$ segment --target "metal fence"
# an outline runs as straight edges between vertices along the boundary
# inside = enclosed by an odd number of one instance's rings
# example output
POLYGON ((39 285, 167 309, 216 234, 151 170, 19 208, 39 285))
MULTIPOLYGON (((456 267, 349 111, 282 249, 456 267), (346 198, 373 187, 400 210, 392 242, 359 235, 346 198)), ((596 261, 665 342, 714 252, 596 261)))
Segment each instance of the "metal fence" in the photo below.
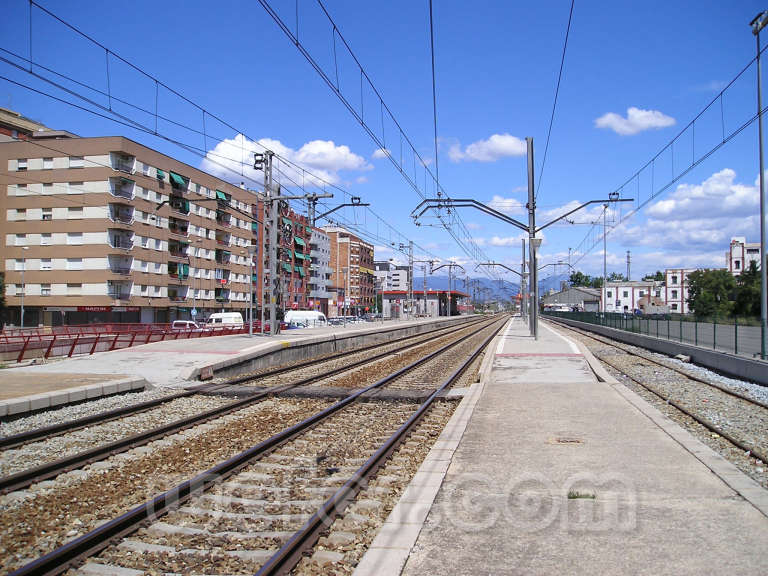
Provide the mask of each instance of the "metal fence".
POLYGON ((543 315, 579 321, 683 343, 730 353, 752 357, 759 356, 761 348, 761 327, 739 322, 739 318, 731 318, 729 323, 719 322, 715 319, 708 321, 689 320, 682 317, 676 318, 667 317, 637 316, 629 314, 585 312, 547 312, 543 315))

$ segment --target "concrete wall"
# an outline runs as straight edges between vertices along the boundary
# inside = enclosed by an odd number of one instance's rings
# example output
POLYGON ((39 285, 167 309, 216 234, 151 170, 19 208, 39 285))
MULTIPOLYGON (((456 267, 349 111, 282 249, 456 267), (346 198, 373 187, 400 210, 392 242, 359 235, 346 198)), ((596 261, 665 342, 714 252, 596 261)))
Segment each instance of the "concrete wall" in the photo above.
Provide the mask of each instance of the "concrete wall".
MULTIPOLYGON (((326 334, 293 344, 285 342, 275 342, 273 346, 265 350, 260 350, 250 357, 234 359, 230 362, 224 361, 218 367, 214 367, 214 377, 234 377, 240 374, 301 361, 314 357, 365 346, 389 342, 395 339, 419 334, 432 330, 466 323, 480 318, 476 316, 459 316, 430 322, 422 322, 398 326, 384 330, 373 327, 354 331, 354 333, 326 334)), ((199 377, 199 371, 194 371, 192 377, 199 377)))
POLYGON ((768 385, 768 363, 689 345, 639 334, 562 318, 547 318, 548 321, 558 322, 596 333, 618 341, 634 345, 671 356, 682 354, 690 357, 692 362, 720 373, 737 378, 751 381, 764 385, 768 385))

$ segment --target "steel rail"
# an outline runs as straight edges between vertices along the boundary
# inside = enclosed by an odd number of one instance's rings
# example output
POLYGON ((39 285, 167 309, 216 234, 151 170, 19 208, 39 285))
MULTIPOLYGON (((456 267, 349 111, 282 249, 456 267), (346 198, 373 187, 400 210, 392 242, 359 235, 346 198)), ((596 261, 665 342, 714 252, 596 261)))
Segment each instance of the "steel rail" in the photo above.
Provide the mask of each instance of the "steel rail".
POLYGON ((145 521, 161 517, 187 501, 194 495, 200 493, 249 465, 252 461, 265 455, 362 397, 366 393, 381 387, 439 356, 493 323, 489 323, 417 360, 370 385, 353 393, 336 403, 264 440, 256 445, 159 495, 133 508, 127 512, 10 573, 9 576, 56 576, 105 548, 113 541, 123 537, 139 528, 145 521))
POLYGON ((457 381, 485 349, 498 332, 496 328, 474 351, 421 405, 415 413, 351 476, 349 480, 324 503, 319 510, 308 519, 304 526, 291 537, 259 570, 255 576, 269 576, 288 573, 294 568, 306 551, 312 548, 324 530, 330 527, 335 518, 344 511, 349 504, 353 502, 359 491, 367 485, 368 479, 374 475, 393 451, 398 448, 444 390, 457 381))
MULTIPOLYGON (((554 321, 558 324, 594 340, 619 349, 631 356, 635 356, 664 368, 675 372, 689 379, 706 385, 714 388, 726 394, 736 397, 763 408, 768 409, 768 404, 760 400, 746 395, 736 390, 730 389, 724 386, 689 373, 679 368, 668 365, 653 358, 628 349, 602 336, 560 322, 554 321)), ((553 321, 552 318, 548 318, 549 321, 553 321)))
POLYGON ((149 443, 153 441, 247 407, 273 395, 318 381, 350 370, 357 367, 400 352, 422 345, 427 342, 446 336, 445 334, 437 334, 423 340, 405 346, 393 351, 386 351, 341 367, 291 383, 263 390, 253 395, 158 427, 50 462, 0 478, 0 494, 22 489, 35 483, 53 478, 64 472, 92 463, 149 443))
MULTIPOLYGON (((379 347, 382 345, 379 343, 343 351, 319 358, 314 358, 291 365, 277 367, 258 374, 233 378, 219 384, 203 384, 192 387, 178 393, 161 398, 102 412, 73 420, 39 428, 0 438, 0 450, 8 449, 20 446, 36 440, 46 439, 58 435, 74 431, 96 423, 106 423, 126 416, 140 413, 170 401, 200 393, 209 394, 226 388, 226 387, 277 375, 297 369, 310 366, 379 347)), ((425 334, 442 332, 451 329, 443 327, 428 331, 425 334)), ((398 340, 405 340, 416 337, 412 335, 398 340)))

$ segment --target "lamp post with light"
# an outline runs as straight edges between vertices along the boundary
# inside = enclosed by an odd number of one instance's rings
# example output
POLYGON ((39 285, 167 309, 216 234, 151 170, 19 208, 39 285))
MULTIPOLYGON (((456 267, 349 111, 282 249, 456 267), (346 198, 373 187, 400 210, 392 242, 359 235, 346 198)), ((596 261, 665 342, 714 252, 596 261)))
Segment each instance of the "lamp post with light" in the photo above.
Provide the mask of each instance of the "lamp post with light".
MULTIPOLYGON (((24 298, 26 289, 25 288, 24 275, 26 267, 26 256, 23 260, 23 265, 21 271, 21 286, 22 290, 21 294, 20 317, 20 323, 22 330, 24 327, 24 316, 25 312, 24 307, 24 298)), ((21 249, 26 252, 29 248, 25 246, 21 249)))

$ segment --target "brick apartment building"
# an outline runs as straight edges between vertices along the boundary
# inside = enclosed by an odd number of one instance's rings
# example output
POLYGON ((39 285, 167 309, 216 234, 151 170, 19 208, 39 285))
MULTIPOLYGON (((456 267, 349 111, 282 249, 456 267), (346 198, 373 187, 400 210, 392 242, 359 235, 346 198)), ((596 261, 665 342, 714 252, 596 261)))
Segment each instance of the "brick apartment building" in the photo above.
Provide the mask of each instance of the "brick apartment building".
MULTIPOLYGON (((23 140, 16 131, 8 134, 13 141, 0 142, 0 216, 3 230, 0 254, 4 266, 8 312, 6 322, 19 325, 23 292, 26 325, 76 324, 97 321, 162 322, 189 317, 195 307, 198 319, 221 310, 245 311, 253 277, 246 247, 260 237, 250 215, 260 211, 257 195, 123 137, 78 138, 69 133, 30 129, 23 140)), ((291 267, 301 257, 291 255, 291 267)), ((290 277, 302 275, 292 268, 290 277)), ((294 284, 301 293, 301 281, 294 284)), ((256 262, 264 261, 257 253, 256 262)))
POLYGON ((329 303, 329 315, 335 315, 351 314, 356 315, 375 309, 374 247, 343 228, 335 227, 327 227, 322 229, 330 238, 330 254, 331 284, 337 288, 337 295, 334 302, 329 303))

